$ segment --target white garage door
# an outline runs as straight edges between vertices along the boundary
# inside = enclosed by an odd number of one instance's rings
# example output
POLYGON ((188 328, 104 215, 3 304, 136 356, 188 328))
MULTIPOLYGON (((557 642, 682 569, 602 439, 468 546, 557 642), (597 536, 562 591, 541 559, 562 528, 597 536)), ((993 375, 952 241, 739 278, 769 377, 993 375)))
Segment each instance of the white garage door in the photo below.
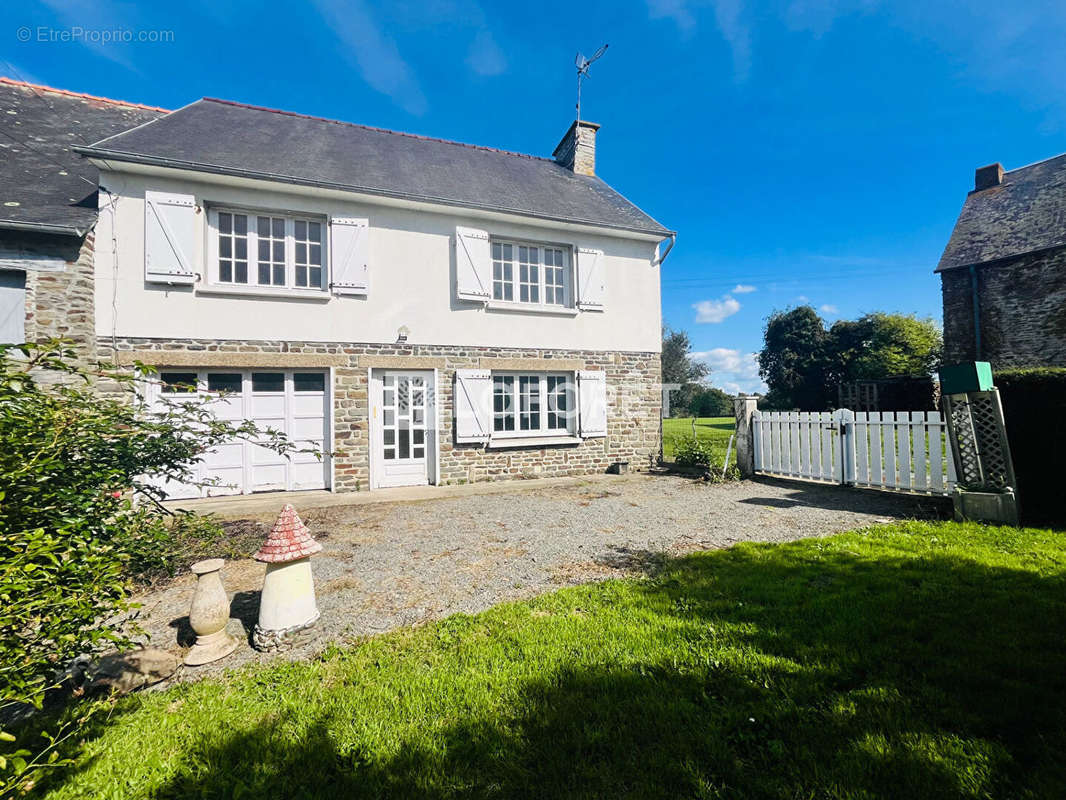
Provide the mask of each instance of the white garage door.
MULTIPOLYGON (((249 418, 261 429, 271 428, 283 432, 299 447, 312 446, 320 451, 328 449, 329 397, 328 372, 312 370, 199 370, 174 368, 160 370, 155 397, 179 401, 194 396, 211 398, 210 408, 218 418, 238 422, 249 418)), ((288 490, 323 489, 329 486, 329 459, 325 454, 320 461, 313 453, 295 453, 283 456, 257 443, 236 440, 220 446, 206 454, 197 471, 198 480, 215 482, 206 487, 168 482, 162 486, 170 499, 288 490)))

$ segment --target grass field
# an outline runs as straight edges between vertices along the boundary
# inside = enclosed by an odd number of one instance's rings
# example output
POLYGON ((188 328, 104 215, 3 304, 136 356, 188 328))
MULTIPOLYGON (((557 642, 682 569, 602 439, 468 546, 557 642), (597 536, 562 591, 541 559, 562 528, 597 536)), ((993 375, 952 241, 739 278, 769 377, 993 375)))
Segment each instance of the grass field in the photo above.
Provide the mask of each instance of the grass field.
MULTIPOLYGON (((715 456, 719 465, 724 457, 730 437, 735 429, 735 421, 733 417, 696 418, 696 434, 699 439, 710 442, 714 448, 715 456)), ((663 440, 664 460, 673 461, 674 441, 679 438, 691 438, 693 430, 692 422, 691 418, 669 418, 663 420, 663 440)), ((730 459, 732 463, 736 464, 735 443, 734 450, 730 459)))
POLYGON ((87 734, 75 767, 57 770, 41 791, 53 798, 239 797, 718 798, 1050 798, 1066 796, 1066 540, 1058 533, 952 523, 906 523, 784 545, 742 545, 666 563, 655 576, 572 588, 527 601, 373 638, 312 662, 250 668, 226 677, 122 699, 109 720, 87 734))

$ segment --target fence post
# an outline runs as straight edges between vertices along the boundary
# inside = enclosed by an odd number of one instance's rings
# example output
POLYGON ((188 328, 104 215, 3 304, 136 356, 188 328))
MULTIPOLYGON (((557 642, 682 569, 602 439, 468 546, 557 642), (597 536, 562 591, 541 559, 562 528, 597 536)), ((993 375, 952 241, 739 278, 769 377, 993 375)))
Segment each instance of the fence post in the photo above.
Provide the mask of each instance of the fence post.
POLYGON ((750 477, 755 473, 754 450, 754 430, 752 420, 752 416, 757 407, 757 396, 751 395, 738 395, 734 401, 735 416, 737 464, 742 477, 750 477))
POLYGON ((856 464, 856 458, 854 412, 849 409, 841 409, 836 412, 839 416, 841 451, 841 483, 845 485, 851 485, 855 484, 856 464))

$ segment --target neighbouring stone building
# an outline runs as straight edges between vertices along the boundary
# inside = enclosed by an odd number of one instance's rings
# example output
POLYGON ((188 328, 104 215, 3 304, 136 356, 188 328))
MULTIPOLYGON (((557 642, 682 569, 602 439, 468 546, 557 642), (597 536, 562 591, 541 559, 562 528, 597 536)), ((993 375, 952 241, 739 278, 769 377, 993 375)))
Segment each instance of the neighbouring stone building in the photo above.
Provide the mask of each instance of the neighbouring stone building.
POLYGON ((166 486, 172 497, 303 489, 340 491, 603 472, 618 461, 645 468, 660 451, 660 265, 675 235, 610 188, 595 173, 596 124, 571 125, 551 160, 207 98, 168 114, 145 109, 145 120, 74 141, 81 171, 99 182, 99 193, 84 201, 79 270, 70 270, 63 308, 27 284, 26 331, 56 328, 64 318, 97 357, 128 365, 136 361, 157 366, 160 375, 145 401, 163 405, 171 395, 202 394, 221 418, 253 420, 325 452, 284 457, 254 443, 235 441, 209 453, 197 476, 216 485, 166 486))
POLYGON ((47 88, 0 78, 0 124, 7 135, 0 141, 0 342, 41 341, 56 337, 72 340, 87 359, 95 356, 93 232, 98 206, 96 168, 70 149, 75 145, 90 143, 159 117, 162 109, 47 88))
POLYGON ((1005 172, 999 163, 976 170, 974 191, 970 191, 937 269, 942 279, 945 363, 987 359, 995 366, 1066 366, 1066 154, 1025 167, 1005 172))

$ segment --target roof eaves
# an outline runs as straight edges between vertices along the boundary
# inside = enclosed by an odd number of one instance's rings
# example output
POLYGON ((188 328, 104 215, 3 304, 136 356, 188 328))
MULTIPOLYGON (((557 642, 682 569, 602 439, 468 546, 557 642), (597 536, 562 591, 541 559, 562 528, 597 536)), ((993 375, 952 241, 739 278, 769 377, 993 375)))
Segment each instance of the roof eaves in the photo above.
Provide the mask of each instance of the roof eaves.
POLYGON ((360 193, 403 200, 482 210, 559 222, 572 223, 647 235, 667 237, 677 233, 663 227, 653 228, 613 224, 575 217, 567 217, 541 214, 527 210, 491 204, 475 204, 442 197, 422 195, 379 188, 330 182, 204 163, 179 160, 111 150, 95 146, 72 146, 73 151, 86 156, 146 165, 246 178, 360 193))
POLYGON ((0 229, 5 229, 44 233, 77 237, 82 237, 86 233, 86 229, 81 229, 74 226, 32 222, 16 220, 0 219, 0 229))
POLYGON ((993 258, 988 258, 956 264, 939 264, 933 274, 973 267, 1001 266, 1022 257, 1056 251, 1066 248, 1066 243, 1061 243, 1024 250, 993 258))

